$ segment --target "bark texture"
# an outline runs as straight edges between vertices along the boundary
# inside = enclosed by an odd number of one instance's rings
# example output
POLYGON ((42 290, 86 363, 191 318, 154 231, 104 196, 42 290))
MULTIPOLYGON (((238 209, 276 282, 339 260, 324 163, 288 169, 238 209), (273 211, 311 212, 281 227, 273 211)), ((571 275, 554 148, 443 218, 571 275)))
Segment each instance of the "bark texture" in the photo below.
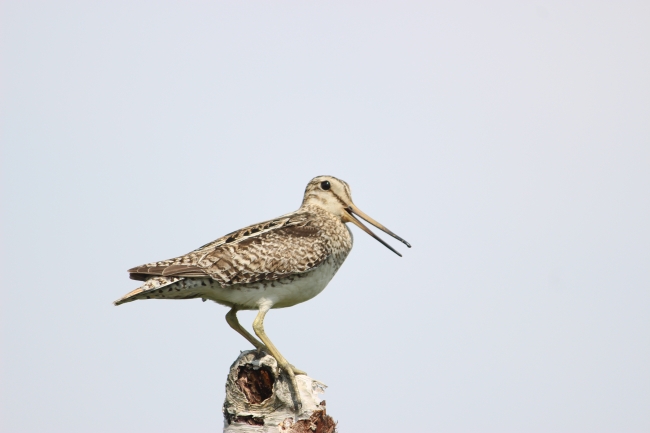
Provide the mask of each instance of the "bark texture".
POLYGON ((318 397, 327 388, 324 384, 304 375, 296 376, 302 401, 302 409, 300 413, 296 413, 290 389, 290 380, 278 367, 275 359, 264 352, 252 350, 243 352, 232 365, 226 383, 226 398, 223 406, 224 420, 224 433, 336 433, 336 425, 333 419, 326 414, 325 401, 321 401, 318 397))

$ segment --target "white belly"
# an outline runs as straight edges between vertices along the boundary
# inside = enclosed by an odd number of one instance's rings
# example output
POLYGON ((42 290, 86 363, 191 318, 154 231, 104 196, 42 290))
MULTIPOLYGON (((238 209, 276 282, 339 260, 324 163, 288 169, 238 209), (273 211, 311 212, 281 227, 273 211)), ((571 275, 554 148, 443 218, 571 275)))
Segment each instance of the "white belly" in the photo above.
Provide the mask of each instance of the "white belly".
POLYGON ((240 309, 257 309, 263 304, 271 304, 273 308, 280 308, 289 307, 306 301, 318 295, 327 285, 338 269, 335 265, 329 260, 317 268, 304 274, 300 274, 271 282, 264 282, 224 287, 215 282, 205 291, 205 297, 221 304, 240 309))

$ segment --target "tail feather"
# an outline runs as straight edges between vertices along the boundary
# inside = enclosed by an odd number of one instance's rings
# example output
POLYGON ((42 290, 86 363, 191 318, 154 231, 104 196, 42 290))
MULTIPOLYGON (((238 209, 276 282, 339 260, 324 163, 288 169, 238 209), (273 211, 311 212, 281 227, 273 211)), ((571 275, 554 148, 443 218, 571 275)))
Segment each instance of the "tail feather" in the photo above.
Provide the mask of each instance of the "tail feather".
POLYGON ((129 302, 142 299, 186 299, 199 298, 203 297, 209 285, 208 278, 198 278, 166 277, 161 276, 159 277, 153 277, 149 279, 140 287, 128 293, 113 303, 117 306, 129 302))

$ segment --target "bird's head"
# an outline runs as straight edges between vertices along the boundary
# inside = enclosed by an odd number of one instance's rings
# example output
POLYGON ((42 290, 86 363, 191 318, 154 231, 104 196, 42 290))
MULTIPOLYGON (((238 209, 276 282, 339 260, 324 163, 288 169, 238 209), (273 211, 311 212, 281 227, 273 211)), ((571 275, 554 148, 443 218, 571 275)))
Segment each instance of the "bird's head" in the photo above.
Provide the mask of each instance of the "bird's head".
POLYGON ((351 222, 384 245, 399 256, 402 255, 377 236, 358 219, 355 217, 358 216, 396 239, 402 242, 410 248, 410 244, 364 213, 353 203, 349 185, 344 181, 331 176, 317 176, 309 182, 306 188, 302 206, 311 205, 319 207, 340 218, 343 223, 351 222))

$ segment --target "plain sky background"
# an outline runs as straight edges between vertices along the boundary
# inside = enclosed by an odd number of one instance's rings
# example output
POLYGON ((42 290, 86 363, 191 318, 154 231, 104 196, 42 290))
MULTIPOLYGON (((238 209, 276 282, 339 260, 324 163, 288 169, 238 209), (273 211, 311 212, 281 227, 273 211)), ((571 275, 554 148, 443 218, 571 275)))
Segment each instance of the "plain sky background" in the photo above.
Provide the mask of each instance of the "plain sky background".
MULTIPOLYGON (((411 250, 385 236, 405 256, 401 259, 356 228, 353 253, 326 290, 312 301, 267 315, 267 332, 290 361, 330 387, 324 396, 341 432, 646 432, 650 430, 650 9, 648 1, 262 2, 110 1, 4 1, 1 7, 2 213, 1 356, 1 432, 213 432, 222 430, 221 408, 228 367, 248 343, 225 324, 225 307, 202 301, 146 301, 114 307, 111 302, 139 285, 126 274, 128 267, 183 254, 228 232, 297 209, 306 183, 316 175, 331 174, 349 182, 357 206, 413 244, 411 250)), ((244 313, 240 319, 249 329, 254 313, 244 313)))

